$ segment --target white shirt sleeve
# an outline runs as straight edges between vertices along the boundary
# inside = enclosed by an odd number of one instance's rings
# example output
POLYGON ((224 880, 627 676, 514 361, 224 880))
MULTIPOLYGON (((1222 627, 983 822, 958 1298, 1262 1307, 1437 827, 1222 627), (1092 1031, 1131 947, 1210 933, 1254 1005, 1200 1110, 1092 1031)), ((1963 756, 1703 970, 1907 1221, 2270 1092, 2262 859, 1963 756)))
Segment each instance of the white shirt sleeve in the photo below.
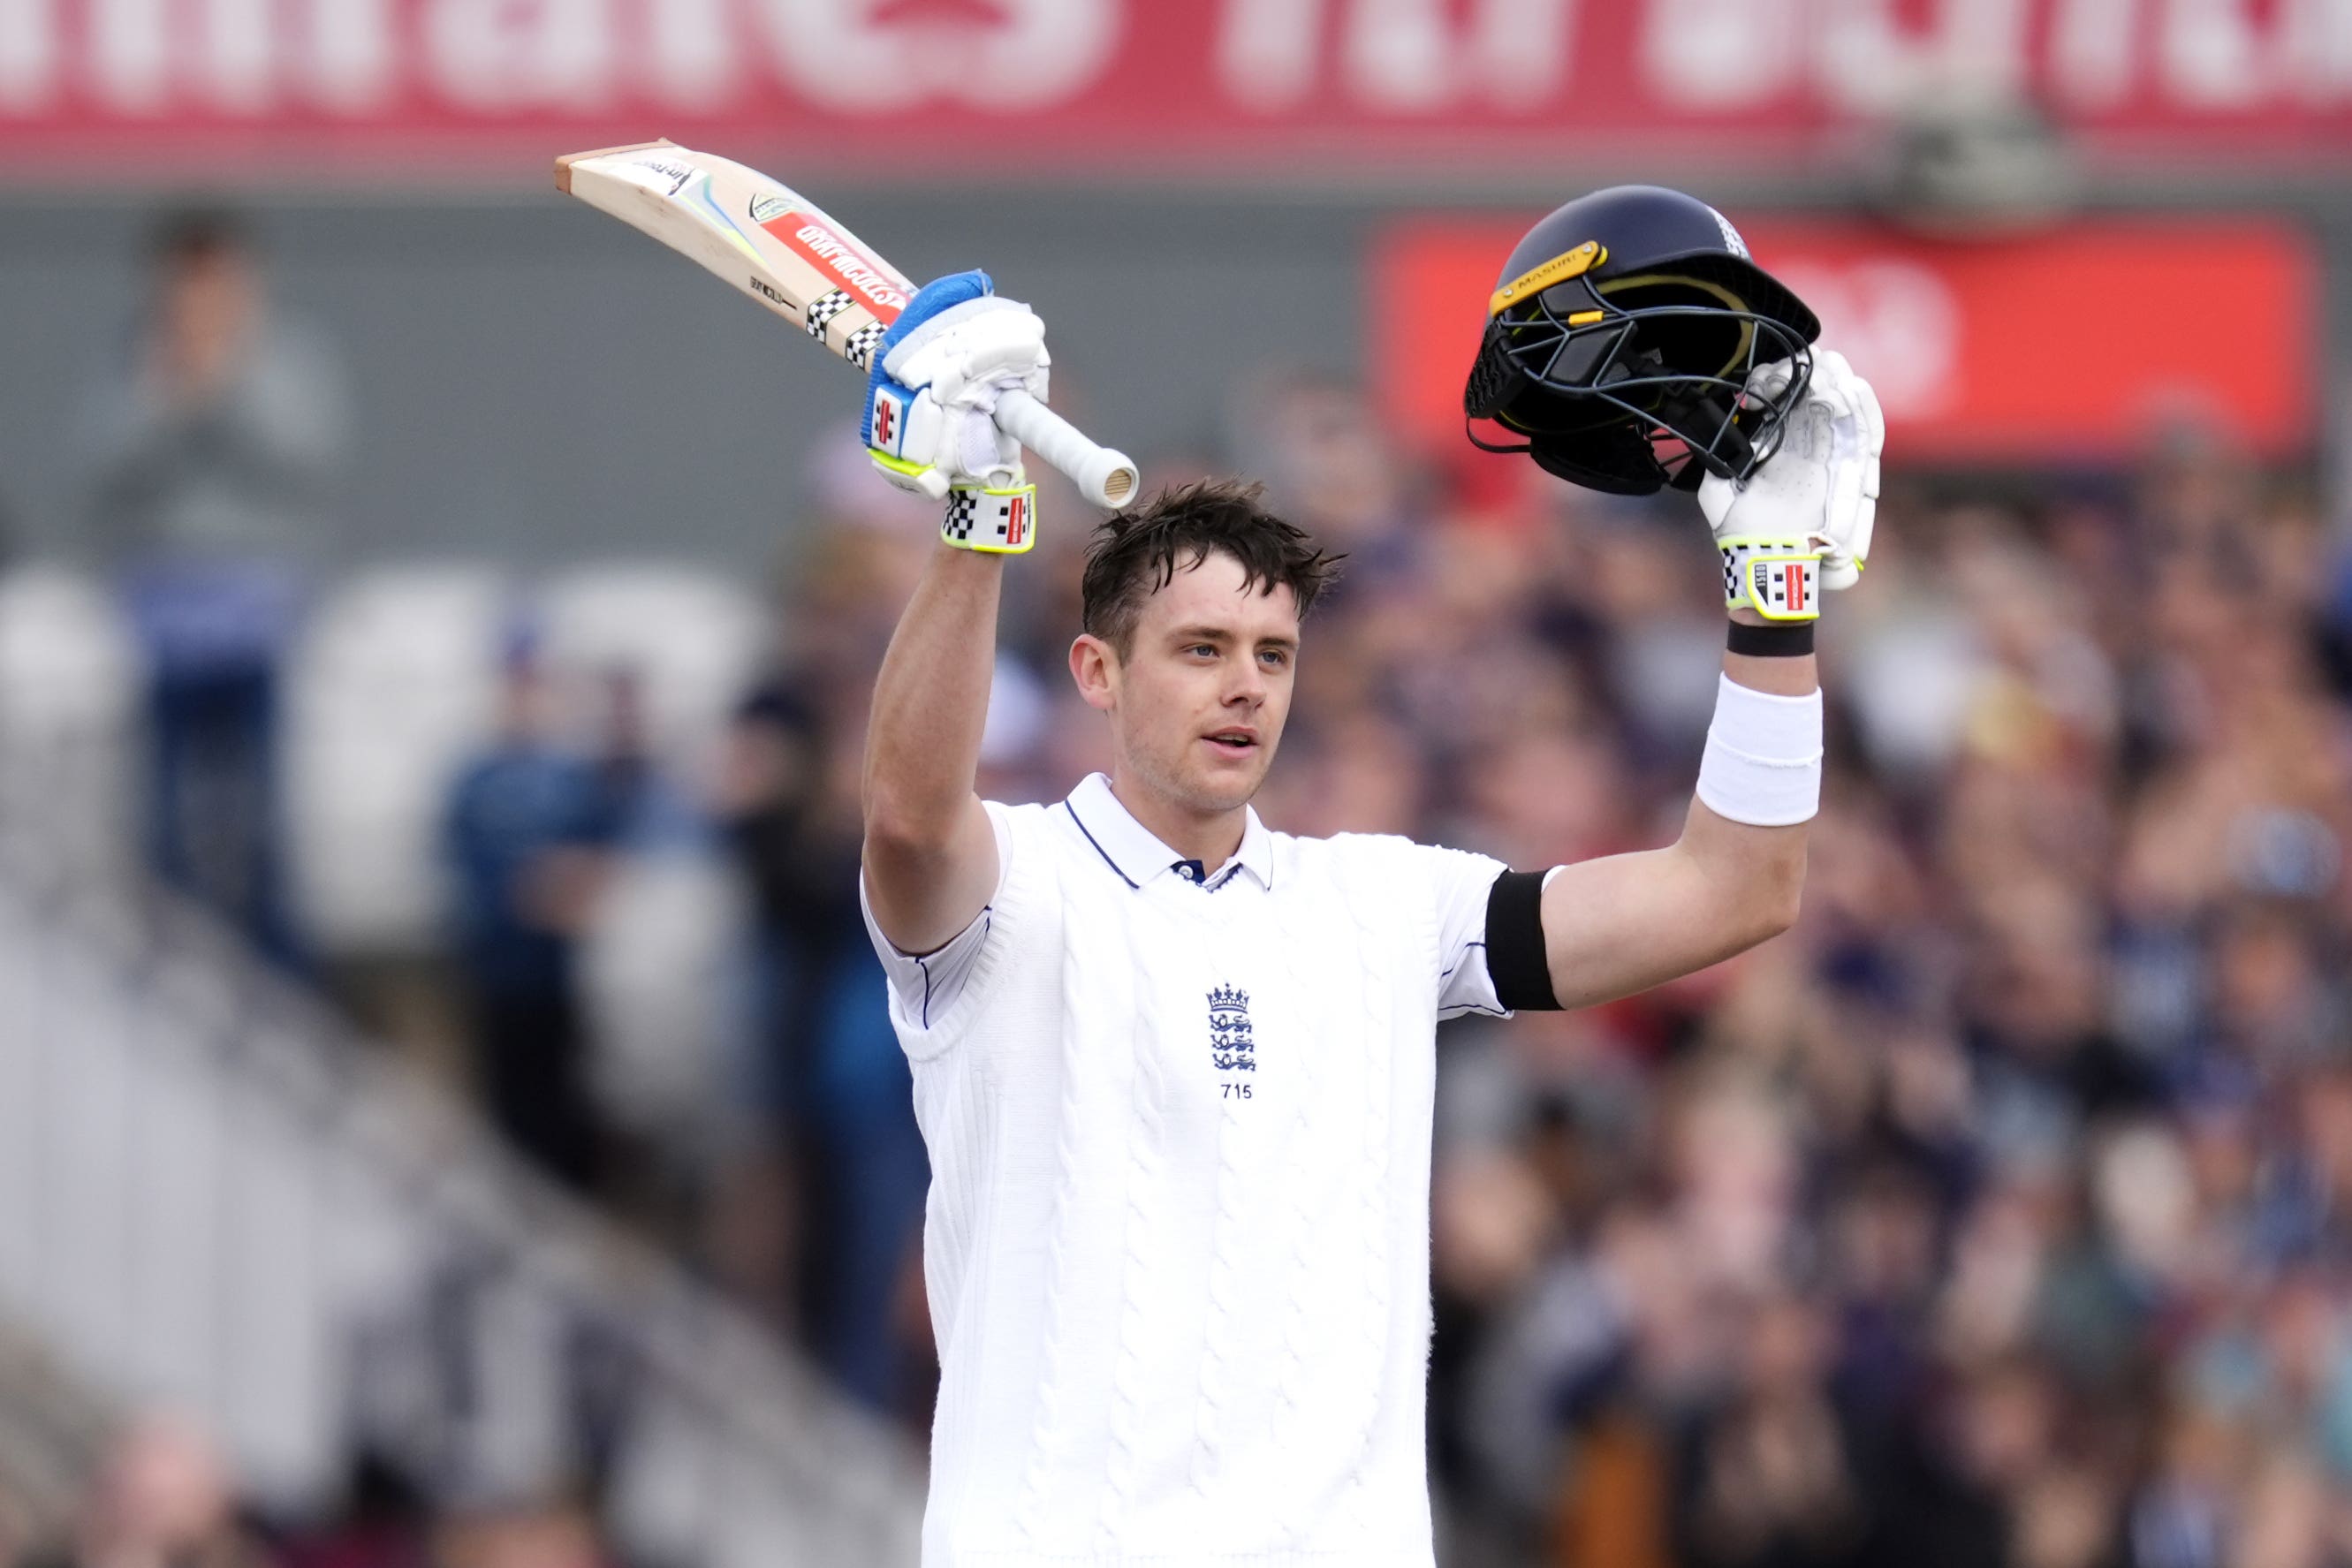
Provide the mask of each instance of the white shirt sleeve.
MULTIPOLYGON (((1496 879, 1509 868, 1490 856, 1455 850, 1438 848, 1429 850, 1435 883, 1439 920, 1439 1018, 1447 1019, 1468 1013, 1510 1018, 1512 1012, 1503 1007, 1488 967, 1486 923, 1488 900, 1496 879)), ((1563 868, 1554 867, 1545 873, 1544 886, 1563 868)))
MULTIPOLYGON (((869 938, 887 972, 893 1009, 910 1029, 929 1030, 932 1019, 943 1016, 961 993, 991 931, 993 900, 964 929, 940 948, 924 955, 907 955, 894 946, 876 924, 861 872, 859 881, 859 901, 869 938)), ((1001 894, 1011 862, 1011 835, 1003 807, 993 801, 983 802, 995 834, 1000 866, 996 893, 1001 894)))
POLYGON ((1497 996, 1486 962, 1486 909, 1494 881, 1508 868, 1492 857, 1453 849, 1427 848, 1423 851, 1433 883, 1438 917, 1439 1016, 1442 1019, 1470 1012, 1508 1017, 1497 996))

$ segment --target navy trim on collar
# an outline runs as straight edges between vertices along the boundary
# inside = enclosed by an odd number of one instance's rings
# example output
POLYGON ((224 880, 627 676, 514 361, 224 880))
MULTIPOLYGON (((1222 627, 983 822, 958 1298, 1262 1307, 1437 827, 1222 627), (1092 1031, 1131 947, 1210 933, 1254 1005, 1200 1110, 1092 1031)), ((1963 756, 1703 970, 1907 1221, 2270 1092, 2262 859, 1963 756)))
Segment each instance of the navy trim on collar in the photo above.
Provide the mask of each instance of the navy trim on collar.
MULTIPOLYGON (((1111 789, 1107 777, 1099 773, 1088 775, 1062 804, 1092 847, 1131 889, 1138 890, 1162 874, 1173 875, 1184 861, 1133 817, 1111 789)), ((1242 870, 1249 871, 1270 891, 1274 857, 1274 839, 1253 810, 1245 807, 1245 831, 1234 853, 1214 876, 1192 879, 1192 884, 1212 892, 1221 890, 1242 870)))
POLYGON ((1139 889, 1139 884, 1129 878, 1087 828, 1070 800, 1066 799, 1063 803, 1072 821, 1105 862, 1131 889, 1139 889))

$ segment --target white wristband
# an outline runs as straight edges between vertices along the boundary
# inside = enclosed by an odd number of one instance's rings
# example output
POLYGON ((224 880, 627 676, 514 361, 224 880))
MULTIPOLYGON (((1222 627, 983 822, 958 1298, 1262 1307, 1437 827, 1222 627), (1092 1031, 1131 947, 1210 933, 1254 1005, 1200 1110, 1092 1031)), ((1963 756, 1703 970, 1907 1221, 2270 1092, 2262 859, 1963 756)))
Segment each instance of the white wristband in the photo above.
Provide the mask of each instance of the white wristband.
POLYGON ((1787 826, 1809 821, 1818 812, 1822 774, 1823 718, 1822 695, 1818 689, 1802 696, 1785 696, 1758 691, 1724 677, 1720 680, 1717 705, 1700 767, 1696 792, 1700 800, 1719 816, 1751 826, 1787 826))

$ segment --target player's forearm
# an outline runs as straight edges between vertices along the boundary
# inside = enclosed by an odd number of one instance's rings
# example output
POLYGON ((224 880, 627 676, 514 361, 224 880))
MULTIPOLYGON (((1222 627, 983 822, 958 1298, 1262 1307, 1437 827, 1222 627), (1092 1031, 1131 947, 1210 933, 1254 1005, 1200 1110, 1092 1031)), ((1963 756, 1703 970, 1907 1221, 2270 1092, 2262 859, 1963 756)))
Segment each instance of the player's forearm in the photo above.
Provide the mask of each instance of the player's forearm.
MULTIPOLYGON (((1732 746, 1737 769, 1721 768, 1722 757, 1709 758, 1675 851, 1688 860, 1705 882, 1713 920, 1737 951, 1785 929, 1797 916, 1805 873, 1808 822, 1817 804, 1820 753, 1817 661, 1810 653, 1795 656, 1760 656, 1726 652, 1722 674, 1741 692, 1727 691, 1717 716, 1713 744, 1732 746), (1746 692, 1777 699, 1762 711, 1732 712, 1732 701, 1746 692), (1710 786, 1726 810, 1720 813, 1707 803, 1710 786), (1790 789, 1806 797, 1801 803, 1778 798, 1790 789)), ((1764 625, 1752 610, 1733 611, 1734 622, 1764 625)))
POLYGON ((1806 872, 1809 824, 1757 826, 1728 820, 1696 798, 1690 806, 1682 835, 1671 852, 1685 859, 1704 885, 1698 923, 1714 932, 1710 944, 1725 949, 1704 961, 1713 962, 1781 933, 1793 924, 1800 911, 1806 872))
POLYGON ((1694 800, 1682 837, 1671 846, 1574 863, 1562 869, 1545 888, 1541 906, 1548 965, 1555 996, 1561 1006, 1574 1009, 1634 994, 1732 956, 1785 930, 1796 915, 1804 872, 1806 827, 1758 828, 1730 821, 1694 800))
POLYGON ((941 546, 933 558, 899 622, 877 680, 865 758, 863 869, 868 905, 882 934, 903 953, 933 952, 971 924, 985 906, 998 879, 998 852, 992 825, 974 788, 988 703, 1003 565, 990 555, 941 546))
POLYGON ((1626 996, 1729 957, 1785 930, 1797 917, 1805 873, 1808 823, 1817 805, 1820 732, 1814 663, 1811 655, 1769 657, 1727 653, 1723 689, 1698 786, 1680 838, 1670 847, 1570 864, 1550 879, 1540 904, 1546 952, 1554 994, 1563 1007, 1583 1007, 1626 996))
POLYGON ((910 847, 947 843, 973 793, 989 697, 1003 567, 998 556, 942 547, 936 550, 896 630, 877 680, 865 759, 863 800, 866 836, 910 847))

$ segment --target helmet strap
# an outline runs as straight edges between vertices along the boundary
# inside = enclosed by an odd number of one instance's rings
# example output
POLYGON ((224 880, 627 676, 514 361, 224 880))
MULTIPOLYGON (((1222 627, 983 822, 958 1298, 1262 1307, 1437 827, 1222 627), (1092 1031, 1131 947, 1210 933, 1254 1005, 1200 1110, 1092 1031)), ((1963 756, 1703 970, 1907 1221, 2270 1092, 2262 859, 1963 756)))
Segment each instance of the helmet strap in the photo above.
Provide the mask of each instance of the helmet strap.
POLYGON ((1528 454, 1533 450, 1532 442, 1523 442, 1517 444, 1499 444, 1484 441, 1475 432, 1470 416, 1465 415, 1465 436, 1475 447, 1484 452, 1503 455, 1528 454))

